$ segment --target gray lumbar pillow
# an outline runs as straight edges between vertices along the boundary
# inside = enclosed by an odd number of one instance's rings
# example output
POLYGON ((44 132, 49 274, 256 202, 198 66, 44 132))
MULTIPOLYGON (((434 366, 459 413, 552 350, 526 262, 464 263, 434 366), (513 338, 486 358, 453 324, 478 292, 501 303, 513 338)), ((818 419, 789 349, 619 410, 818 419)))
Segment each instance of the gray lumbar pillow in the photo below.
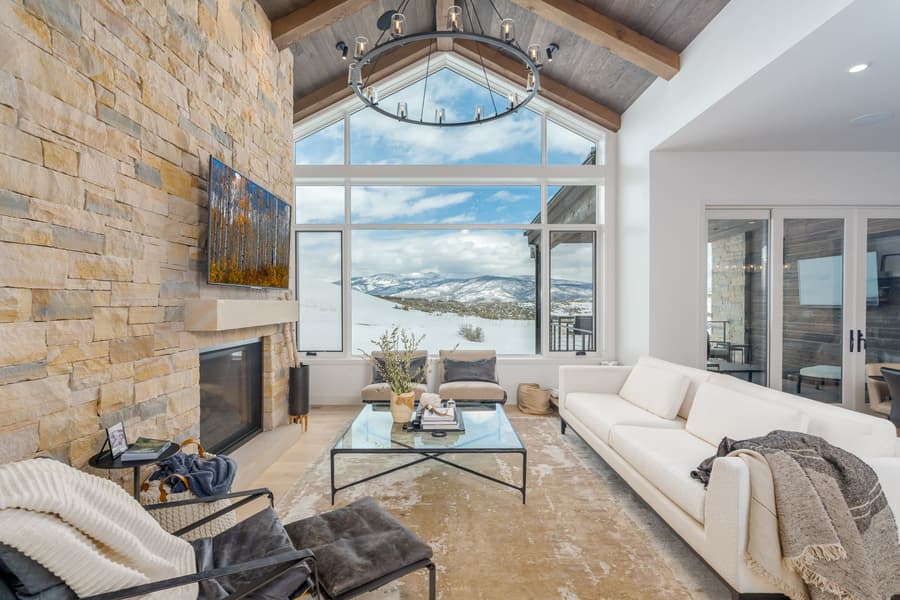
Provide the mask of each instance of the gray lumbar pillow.
POLYGON ((493 383, 497 383, 495 372, 496 362, 496 357, 466 361, 460 360, 444 359, 444 382, 467 381, 480 381, 493 383))

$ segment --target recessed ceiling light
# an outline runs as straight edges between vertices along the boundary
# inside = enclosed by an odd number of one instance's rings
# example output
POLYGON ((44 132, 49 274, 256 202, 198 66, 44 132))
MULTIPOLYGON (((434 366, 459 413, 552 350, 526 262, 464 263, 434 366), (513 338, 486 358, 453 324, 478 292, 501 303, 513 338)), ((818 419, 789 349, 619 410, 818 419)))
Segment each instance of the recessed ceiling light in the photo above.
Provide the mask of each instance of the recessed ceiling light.
POLYGON ((849 73, 858 73, 865 70, 870 66, 866 63, 861 63, 851 66, 848 70, 849 73))
POLYGON ((849 120, 850 124, 856 126, 862 126, 876 124, 890 119, 894 117, 896 113, 890 112, 877 112, 860 115, 849 120))

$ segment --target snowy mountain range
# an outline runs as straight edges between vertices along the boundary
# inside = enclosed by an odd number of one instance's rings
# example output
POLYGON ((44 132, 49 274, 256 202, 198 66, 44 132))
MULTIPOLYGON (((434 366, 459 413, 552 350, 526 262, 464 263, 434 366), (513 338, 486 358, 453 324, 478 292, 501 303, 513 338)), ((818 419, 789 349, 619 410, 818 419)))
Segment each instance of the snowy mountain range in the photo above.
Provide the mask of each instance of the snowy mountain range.
MULTIPOLYGON (((351 278, 352 289, 376 296, 383 296, 476 303, 495 302, 533 302, 535 297, 535 287, 534 278, 525 276, 517 277, 485 276, 470 278, 446 278, 434 273, 406 275, 387 274, 386 273, 351 278)), ((591 300, 592 296, 590 283, 556 279, 552 281, 552 297, 555 302, 566 301, 591 300)))

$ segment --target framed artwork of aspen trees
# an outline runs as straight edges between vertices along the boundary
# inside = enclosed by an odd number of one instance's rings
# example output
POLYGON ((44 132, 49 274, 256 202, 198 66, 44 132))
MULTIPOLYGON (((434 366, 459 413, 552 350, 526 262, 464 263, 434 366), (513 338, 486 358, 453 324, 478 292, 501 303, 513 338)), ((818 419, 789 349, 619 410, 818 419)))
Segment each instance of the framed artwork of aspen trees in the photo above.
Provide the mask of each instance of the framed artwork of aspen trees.
POLYGON ((209 196, 208 283, 215 284, 283 288, 288 288, 290 257, 291 205, 211 156, 210 156, 209 196))

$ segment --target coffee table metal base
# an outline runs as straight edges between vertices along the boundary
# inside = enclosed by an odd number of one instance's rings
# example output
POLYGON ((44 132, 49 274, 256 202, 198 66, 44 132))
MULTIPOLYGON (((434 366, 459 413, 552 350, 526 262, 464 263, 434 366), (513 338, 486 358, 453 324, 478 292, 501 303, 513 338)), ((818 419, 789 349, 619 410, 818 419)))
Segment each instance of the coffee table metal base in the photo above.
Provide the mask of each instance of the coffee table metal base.
POLYGON ((367 450, 342 450, 332 449, 330 453, 331 493, 331 502, 333 506, 337 492, 430 460, 434 460, 443 464, 448 465, 490 481, 519 491, 522 496, 522 503, 525 504, 526 500, 527 466, 527 449, 491 450, 492 451, 457 449, 451 452, 441 452, 432 450, 416 449, 408 446, 392 452, 388 450, 375 451, 367 450), (340 486, 336 486, 335 479, 335 457, 339 454, 418 454, 422 457, 409 462, 340 486), (520 486, 505 481, 442 458, 441 455, 448 454, 474 454, 507 454, 514 453, 522 455, 522 482, 520 486))

